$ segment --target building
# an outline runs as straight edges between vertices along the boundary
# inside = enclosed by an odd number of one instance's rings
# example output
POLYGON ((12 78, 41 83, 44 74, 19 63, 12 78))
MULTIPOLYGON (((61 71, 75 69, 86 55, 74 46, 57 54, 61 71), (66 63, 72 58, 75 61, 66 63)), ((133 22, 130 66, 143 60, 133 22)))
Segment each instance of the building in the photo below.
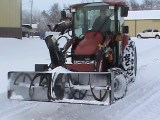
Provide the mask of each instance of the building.
POLYGON ((22 6, 21 0, 0 0, 0 37, 10 37, 17 38, 21 39, 22 37, 21 22, 22 6))
POLYGON ((129 26, 129 35, 133 37, 134 37, 138 34, 137 33, 141 32, 146 29, 149 29, 154 28, 159 30, 160 32, 160 10, 144 10, 142 11, 129 11, 128 16, 129 17, 125 17, 125 25, 129 26))

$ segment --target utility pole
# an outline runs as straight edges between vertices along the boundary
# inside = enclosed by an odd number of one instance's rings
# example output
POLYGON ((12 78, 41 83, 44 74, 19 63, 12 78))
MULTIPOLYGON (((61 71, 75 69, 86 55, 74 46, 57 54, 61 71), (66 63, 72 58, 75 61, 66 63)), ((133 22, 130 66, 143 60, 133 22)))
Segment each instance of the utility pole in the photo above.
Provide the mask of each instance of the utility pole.
POLYGON ((31 10, 30 23, 31 28, 32 26, 32 18, 33 6, 33 0, 30 0, 31 4, 31 10))

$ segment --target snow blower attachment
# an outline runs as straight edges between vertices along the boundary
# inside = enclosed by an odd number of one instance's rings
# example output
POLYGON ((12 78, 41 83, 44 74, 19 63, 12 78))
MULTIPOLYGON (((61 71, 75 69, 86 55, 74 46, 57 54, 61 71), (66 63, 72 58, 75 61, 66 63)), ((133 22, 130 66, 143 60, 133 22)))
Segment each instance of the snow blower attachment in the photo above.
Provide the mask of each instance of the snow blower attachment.
POLYGON ((112 76, 110 72, 99 73, 97 72, 92 72, 88 73, 84 72, 74 72, 68 73, 70 72, 52 73, 31 73, 27 72, 23 73, 20 74, 19 72, 15 73, 11 72, 10 74, 9 72, 10 77, 15 80, 12 84, 9 91, 8 97, 11 99, 15 99, 31 101, 50 101, 57 102, 78 103, 91 104, 108 105, 113 103, 114 101, 113 93, 114 91, 113 83, 111 80, 112 76))
MULTIPOLYGON (((128 26, 122 26, 123 22, 122 18, 127 16, 128 12, 128 7, 122 2, 100 2, 96 3, 90 3, 78 4, 71 6, 72 18, 72 29, 72 34, 70 39, 65 36, 61 36, 57 39, 52 35, 46 37, 45 40, 47 46, 49 50, 51 61, 51 65, 45 64, 35 64, 35 71, 12 71, 8 73, 8 79, 10 80, 10 84, 8 92, 8 99, 14 99, 36 101, 61 102, 87 104, 109 105, 113 103, 117 100, 124 97, 126 93, 128 84, 134 82, 135 80, 137 64, 136 48, 135 44, 129 37, 126 33, 128 33, 128 26), (102 17, 101 10, 106 12, 103 16, 105 19, 100 22, 98 22, 98 26, 96 27, 94 22, 99 21, 100 17, 102 17), (60 40, 66 39, 67 41, 63 48, 60 48, 59 43, 59 39, 60 40)), ((65 19, 66 17, 65 11, 62 11, 62 18, 65 19)))

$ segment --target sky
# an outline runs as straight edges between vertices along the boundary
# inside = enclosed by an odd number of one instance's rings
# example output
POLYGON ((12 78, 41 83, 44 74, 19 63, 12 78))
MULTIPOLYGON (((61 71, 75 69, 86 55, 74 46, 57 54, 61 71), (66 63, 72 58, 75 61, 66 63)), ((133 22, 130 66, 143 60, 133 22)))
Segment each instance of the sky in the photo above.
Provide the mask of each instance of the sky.
MULTIPOLYGON (((61 7, 62 9, 64 4, 68 5, 80 3, 83 1, 93 1, 98 2, 102 0, 33 0, 33 10, 37 10, 41 11, 45 10, 49 10, 52 4, 53 6, 54 3, 58 3, 61 7)), ((26 9, 30 10, 31 6, 31 2, 30 1, 32 0, 22 0, 22 9, 26 9)), ((137 0, 137 2, 141 2, 143 0, 137 0)))
MULTIPOLYGON (((42 11, 45 10, 49 10, 52 4, 53 6, 54 3, 58 3, 61 7, 62 8, 64 4, 67 5, 75 4, 80 3, 84 0, 33 0, 33 10, 38 10, 42 11)), ((22 8, 25 9, 30 9, 31 5, 31 1, 30 3, 31 0, 22 0, 22 8)), ((94 0, 95 1, 101 1, 99 0, 94 0)), ((90 0, 90 1, 94 1, 92 0, 90 0)))

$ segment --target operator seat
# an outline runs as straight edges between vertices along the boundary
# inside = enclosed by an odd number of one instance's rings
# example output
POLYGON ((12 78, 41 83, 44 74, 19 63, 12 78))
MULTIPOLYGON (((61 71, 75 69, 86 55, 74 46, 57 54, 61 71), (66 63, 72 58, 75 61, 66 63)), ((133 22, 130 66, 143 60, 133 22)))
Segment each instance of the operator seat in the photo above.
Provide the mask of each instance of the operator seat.
POLYGON ((75 55, 96 55, 97 52, 99 48, 99 46, 98 48, 99 44, 103 44, 104 38, 102 33, 100 32, 88 32, 85 36, 83 40, 81 41, 80 42, 76 48, 74 52, 75 55))

